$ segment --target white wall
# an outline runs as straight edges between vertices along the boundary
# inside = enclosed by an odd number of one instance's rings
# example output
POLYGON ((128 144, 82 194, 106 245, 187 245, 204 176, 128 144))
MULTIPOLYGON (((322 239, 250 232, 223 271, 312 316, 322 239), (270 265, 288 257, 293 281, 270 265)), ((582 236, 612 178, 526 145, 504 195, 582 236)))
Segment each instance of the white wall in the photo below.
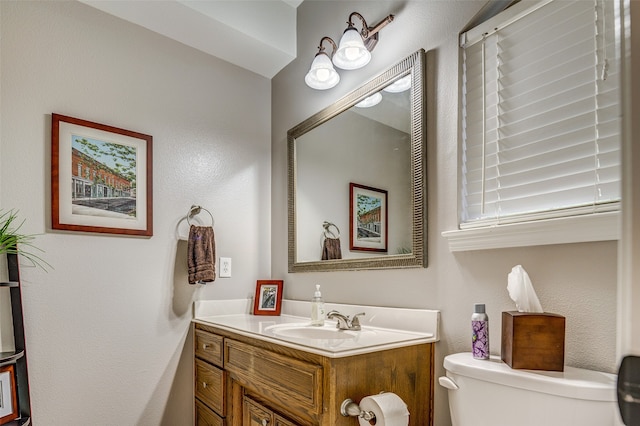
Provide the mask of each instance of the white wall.
POLYGON ((22 267, 23 296, 34 423, 38 425, 192 425, 192 343, 188 333, 192 300, 244 298, 254 293, 256 279, 270 277, 270 81, 77 2, 1 2, 1 121, 0 204, 3 209, 16 208, 26 220, 24 232, 41 234, 36 244, 45 250, 44 258, 56 268, 47 274, 26 266, 22 267), (54 232, 50 230, 50 113, 59 113, 153 135, 154 236, 148 239, 90 234, 54 232), (233 257, 233 278, 217 280, 205 287, 188 285, 186 273, 186 241, 178 241, 177 232, 187 233, 183 217, 194 202, 210 210, 215 218, 218 255, 233 257))
MULTIPOLYGON (((531 276, 545 309, 567 316, 567 364, 608 371, 615 370, 616 243, 610 242, 450 254, 439 232, 456 227, 457 85, 457 33, 484 2, 470 1, 326 2, 307 0, 298 9, 298 59, 279 74, 269 85, 269 81, 85 6, 74 2, 0 2, 0 208, 19 208, 27 232, 44 234, 36 240, 55 269, 47 274, 25 266, 22 271, 33 412, 36 424, 190 425, 192 396, 191 343, 187 333, 192 299, 227 299, 250 296, 259 277, 285 278, 285 297, 308 300, 316 283, 322 284, 324 298, 333 302, 442 309, 442 341, 436 345, 436 374, 441 375, 444 355, 469 349, 469 319, 473 302, 486 302, 491 320, 491 352, 499 353, 500 311, 514 308, 506 291, 506 275, 515 264, 522 264, 531 276), (428 50, 428 269, 287 274, 286 179, 286 131, 418 48, 428 50), (154 135, 154 189, 155 235, 150 239, 54 232, 50 231, 50 112, 57 112, 154 135), (370 65, 361 71, 342 72, 341 85, 327 92, 312 91, 302 81, 323 34, 338 38, 351 11, 361 12, 373 24, 391 12, 397 19, 382 31, 370 65), (187 231, 181 219, 193 202, 210 209, 215 216, 218 254, 233 257, 234 275, 199 289, 186 284, 185 241, 176 241, 176 230, 187 231)), ((445 392, 436 384, 436 426, 450 424, 445 392)))
POLYGON ((341 255, 343 259, 368 258, 387 254, 350 250, 350 219, 349 206, 350 200, 349 183, 353 182, 387 191, 388 224, 387 231, 389 253, 397 254, 399 249, 411 247, 412 237, 410 232, 412 216, 410 158, 411 139, 409 134, 365 117, 352 111, 346 111, 331 119, 331 125, 326 124, 315 128, 296 140, 296 162, 298 170, 296 174, 297 253, 296 258, 298 262, 320 261, 321 257, 322 225, 325 220, 334 223, 340 230, 341 255), (389 157, 398 159, 389 165, 389 157))
MULTIPOLYGON (((546 311, 566 315, 566 364, 611 372, 616 370, 616 314, 617 242, 607 242, 451 253, 440 233, 457 227, 458 67, 457 35, 484 3, 475 1, 351 1, 333 2, 306 0, 298 9, 298 58, 272 80, 273 236, 272 240, 273 276, 285 279, 285 297, 306 300, 312 296, 314 284, 321 284, 325 300, 332 302, 441 309, 442 313, 442 340, 436 346, 436 376, 443 374, 442 361, 446 354, 470 350, 470 316, 475 302, 486 303, 490 319, 491 353, 500 353, 500 313, 515 308, 506 291, 507 275, 513 266, 521 263, 529 274, 546 311), (287 274, 286 153, 286 131, 419 48, 427 50, 427 119, 428 269, 308 273, 287 274), (322 36, 328 35, 337 41, 343 30, 349 13, 358 10, 372 26, 391 12, 395 14, 395 20, 382 30, 370 64, 362 70, 341 72, 341 84, 329 91, 316 91, 306 87, 303 80, 322 36)), ((450 425, 446 391, 435 384, 435 422, 437 426, 450 425)))

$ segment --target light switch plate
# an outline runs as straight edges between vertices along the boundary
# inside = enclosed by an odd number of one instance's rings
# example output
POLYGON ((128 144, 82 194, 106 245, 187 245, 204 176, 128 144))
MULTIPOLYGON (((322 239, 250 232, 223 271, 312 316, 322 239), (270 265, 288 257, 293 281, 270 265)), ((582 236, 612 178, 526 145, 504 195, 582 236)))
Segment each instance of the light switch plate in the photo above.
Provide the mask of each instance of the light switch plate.
POLYGON ((231 268, 232 262, 231 258, 227 257, 220 257, 219 261, 220 271, 219 276, 222 278, 226 278, 231 277, 231 268))

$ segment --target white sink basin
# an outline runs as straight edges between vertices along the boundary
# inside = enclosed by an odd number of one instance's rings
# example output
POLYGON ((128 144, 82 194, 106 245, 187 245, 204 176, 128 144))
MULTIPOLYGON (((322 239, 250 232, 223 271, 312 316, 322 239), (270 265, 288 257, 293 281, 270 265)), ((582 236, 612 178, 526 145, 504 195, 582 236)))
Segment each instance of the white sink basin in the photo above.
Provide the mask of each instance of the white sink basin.
POLYGON ((270 332, 277 336, 284 338, 288 338, 322 340, 335 340, 354 339, 358 338, 361 333, 370 333, 373 331, 362 331, 342 330, 338 329, 333 325, 326 324, 323 326, 313 326, 307 323, 300 324, 281 324, 269 326, 264 329, 265 332, 270 332))
POLYGON ((262 328, 259 335, 274 338, 278 340, 329 351, 334 353, 382 346, 423 339, 431 336, 421 333, 416 333, 363 326, 361 330, 339 330, 334 321, 328 321, 322 326, 313 326, 308 322, 288 322, 271 324, 262 328))
POLYGON ((195 303, 195 320, 199 322, 217 327, 252 338, 261 339, 289 347, 330 357, 342 357, 418 344, 438 342, 439 311, 420 309, 392 308, 335 304, 325 303, 325 310, 337 310, 350 317, 358 312, 366 312, 365 316, 360 318, 362 327, 361 331, 349 330, 337 330, 335 320, 326 320, 324 326, 311 326, 308 316, 310 309, 310 302, 283 300, 281 316, 262 316, 249 314, 253 308, 253 299, 216 301, 199 301, 195 303))

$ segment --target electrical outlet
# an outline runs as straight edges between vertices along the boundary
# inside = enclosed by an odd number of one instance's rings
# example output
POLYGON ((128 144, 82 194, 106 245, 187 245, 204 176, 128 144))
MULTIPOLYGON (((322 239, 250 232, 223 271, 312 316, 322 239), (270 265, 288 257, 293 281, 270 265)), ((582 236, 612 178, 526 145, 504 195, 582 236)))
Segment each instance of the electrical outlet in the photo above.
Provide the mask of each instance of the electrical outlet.
POLYGON ((222 279, 223 278, 231 277, 231 273, 232 259, 228 257, 220 257, 219 261, 220 271, 219 275, 222 279))

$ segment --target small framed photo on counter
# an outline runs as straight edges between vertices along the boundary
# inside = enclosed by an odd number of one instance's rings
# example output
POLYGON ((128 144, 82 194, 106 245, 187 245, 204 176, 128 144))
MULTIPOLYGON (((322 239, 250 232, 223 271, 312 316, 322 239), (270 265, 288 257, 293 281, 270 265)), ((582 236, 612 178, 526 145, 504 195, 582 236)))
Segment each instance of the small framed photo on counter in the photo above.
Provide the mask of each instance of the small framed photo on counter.
POLYGON ((17 401, 15 374, 15 369, 14 364, 0 367, 0 425, 6 424, 18 418, 19 412, 17 401))
POLYGON ((283 285, 283 280, 258 280, 257 282, 253 313, 255 315, 264 315, 279 316, 281 312, 283 285))

